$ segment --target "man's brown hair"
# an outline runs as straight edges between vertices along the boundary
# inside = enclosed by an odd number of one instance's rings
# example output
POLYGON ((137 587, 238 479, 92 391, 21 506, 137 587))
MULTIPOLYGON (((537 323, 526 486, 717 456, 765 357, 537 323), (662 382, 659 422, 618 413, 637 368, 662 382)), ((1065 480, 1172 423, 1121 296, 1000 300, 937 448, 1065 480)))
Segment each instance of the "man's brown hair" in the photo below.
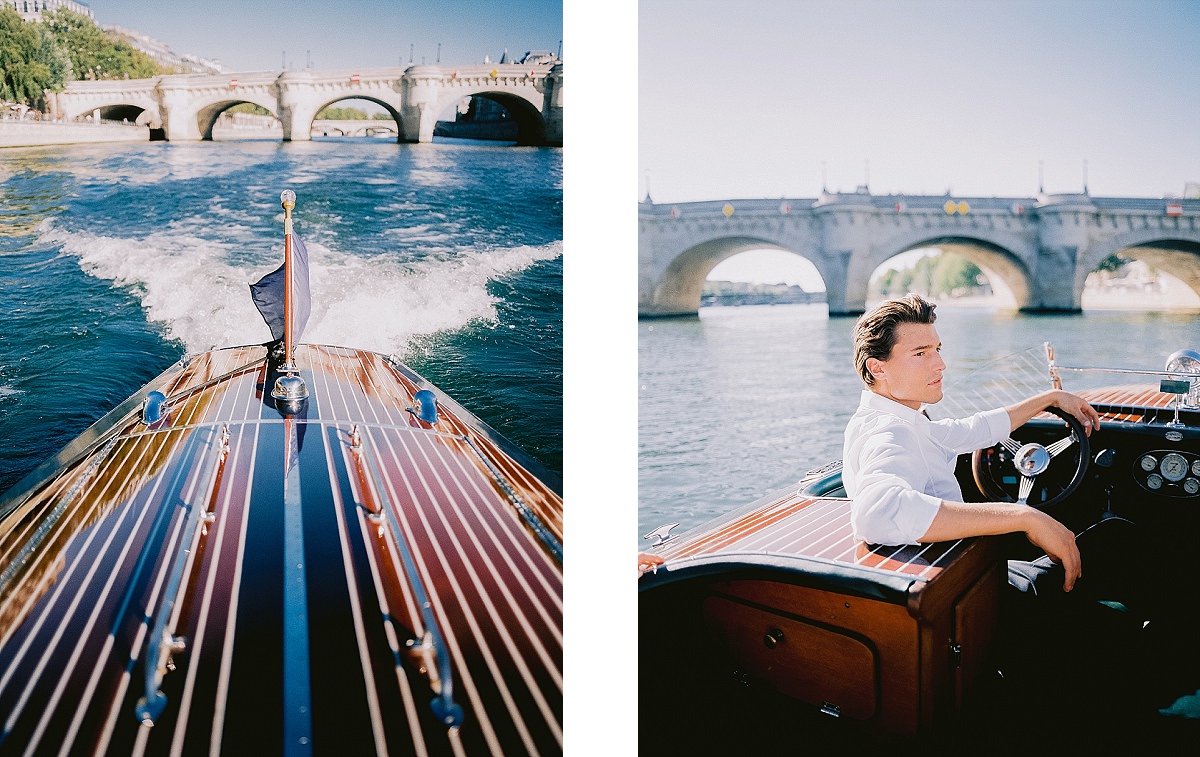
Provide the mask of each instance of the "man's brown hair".
POLYGON ((897 326, 902 323, 931 324, 936 320, 935 305, 916 294, 909 293, 905 297, 884 301, 859 318, 854 329, 854 360, 855 366, 865 384, 872 387, 876 380, 867 367, 867 361, 871 358, 882 360, 888 359, 897 340, 897 326))

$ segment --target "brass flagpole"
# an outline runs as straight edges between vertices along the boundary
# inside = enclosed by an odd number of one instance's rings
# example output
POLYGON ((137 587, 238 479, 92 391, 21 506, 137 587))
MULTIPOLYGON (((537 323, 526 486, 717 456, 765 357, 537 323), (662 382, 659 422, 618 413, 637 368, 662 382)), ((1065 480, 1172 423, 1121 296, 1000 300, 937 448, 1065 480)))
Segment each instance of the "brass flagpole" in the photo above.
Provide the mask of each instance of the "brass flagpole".
POLYGON ((296 203, 296 194, 290 190, 286 190, 281 193, 281 203, 285 211, 285 251, 284 274, 285 281, 284 308, 285 331, 284 335, 285 357, 284 364, 278 369, 281 374, 276 380, 271 394, 277 401, 277 408, 286 414, 298 412, 308 395, 306 386, 293 362, 293 315, 294 303, 293 280, 293 227, 292 212, 296 203))
POLYGON ((285 353, 283 372, 292 372, 296 371, 292 358, 293 338, 293 264, 292 239, 293 227, 292 212, 296 203, 296 194, 291 190, 286 190, 281 193, 281 203, 285 213, 285 283, 284 306, 285 332, 284 339, 285 353))

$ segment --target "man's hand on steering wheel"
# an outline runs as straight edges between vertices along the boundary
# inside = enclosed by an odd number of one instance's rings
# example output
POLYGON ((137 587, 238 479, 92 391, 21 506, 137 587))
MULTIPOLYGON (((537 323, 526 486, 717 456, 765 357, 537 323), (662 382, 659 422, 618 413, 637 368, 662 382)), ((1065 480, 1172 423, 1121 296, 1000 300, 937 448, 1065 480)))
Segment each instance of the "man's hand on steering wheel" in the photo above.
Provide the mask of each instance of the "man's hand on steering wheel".
POLYGON ((1092 431, 1099 428, 1100 420, 1098 412, 1086 401, 1074 394, 1057 389, 1053 394, 1053 405, 1074 417, 1082 424, 1085 435, 1090 436, 1092 431))
MULTIPOLYGON (((1065 402, 1083 416, 1082 420, 1075 414, 1058 406, 1044 406, 1046 411, 1062 419, 1068 426, 1069 434, 1049 444, 1023 443, 1007 437, 996 446, 974 452, 971 459, 972 474, 979 489, 989 500, 1030 504, 1039 509, 1046 509, 1064 500, 1082 483, 1090 458, 1090 447, 1088 439, 1091 429, 1098 427, 1099 417, 1089 404, 1074 395, 1063 392, 1065 402), (1066 485, 1039 503, 1027 503, 1038 480, 1061 457, 1078 443, 1075 469, 1066 485), (1002 468, 1011 464, 1018 486, 1015 496, 997 481, 997 468, 1002 468), (1080 404, 1074 404, 1065 398, 1074 398, 1080 404), (1095 420, 1089 420, 1089 410, 1095 420)), ((1056 464, 1050 481, 1065 477, 1058 473, 1063 464, 1056 464)))

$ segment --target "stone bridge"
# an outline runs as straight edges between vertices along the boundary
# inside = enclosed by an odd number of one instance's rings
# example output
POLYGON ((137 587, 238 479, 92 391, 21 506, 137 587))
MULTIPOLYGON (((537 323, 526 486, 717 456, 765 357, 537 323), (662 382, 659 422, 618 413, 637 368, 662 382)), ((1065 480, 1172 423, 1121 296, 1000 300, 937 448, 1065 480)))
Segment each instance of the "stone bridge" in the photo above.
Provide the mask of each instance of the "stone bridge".
POLYGON ((168 75, 139 80, 74 81, 62 92, 49 97, 55 115, 66 121, 82 121, 98 112, 101 119, 144 124, 150 128, 152 137, 174 141, 212 139, 213 126, 222 112, 240 103, 253 103, 272 113, 282 124, 284 140, 308 141, 316 115, 328 105, 350 98, 366 99, 384 107, 394 120, 399 142, 431 142, 435 123, 459 101, 470 96, 484 97, 505 106, 518 125, 518 145, 563 145, 563 66, 556 65, 488 64, 452 68, 434 65, 332 72, 292 71, 210 75, 206 74, 168 75))
POLYGON ((741 252, 759 249, 788 250, 811 261, 825 282, 830 315, 857 315, 865 311, 869 279, 879 265, 905 251, 931 246, 962 255, 1010 289, 1020 310, 1079 312, 1085 278, 1113 252, 1141 260, 1176 277, 1200 295, 1200 200, 1091 197, 1087 194, 1008 198, 979 198, 940 196, 872 195, 862 190, 855 193, 824 194, 818 199, 739 200, 662 204, 646 200, 639 204, 638 308, 640 317, 696 314, 706 276, 718 263, 741 252))

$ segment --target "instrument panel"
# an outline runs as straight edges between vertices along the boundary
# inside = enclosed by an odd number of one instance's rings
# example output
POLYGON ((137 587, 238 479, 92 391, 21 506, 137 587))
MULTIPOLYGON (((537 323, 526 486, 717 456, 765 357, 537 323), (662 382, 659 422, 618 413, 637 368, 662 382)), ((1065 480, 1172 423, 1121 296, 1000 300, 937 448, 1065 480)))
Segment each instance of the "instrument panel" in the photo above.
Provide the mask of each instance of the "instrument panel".
POLYGON ((1139 455, 1134 465, 1134 478, 1144 488, 1157 494, 1176 497, 1191 497, 1200 496, 1200 454, 1176 450, 1151 450, 1139 455))

